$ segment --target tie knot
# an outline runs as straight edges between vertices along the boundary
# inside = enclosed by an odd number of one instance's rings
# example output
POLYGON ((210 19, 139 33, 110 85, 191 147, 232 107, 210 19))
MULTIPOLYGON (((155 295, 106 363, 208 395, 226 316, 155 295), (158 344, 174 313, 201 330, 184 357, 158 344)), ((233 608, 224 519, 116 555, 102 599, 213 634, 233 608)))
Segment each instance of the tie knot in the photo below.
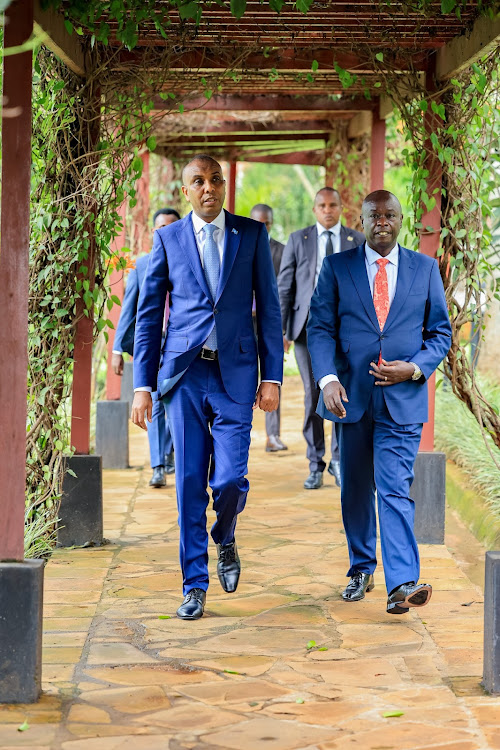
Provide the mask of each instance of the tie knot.
POLYGON ((376 260, 376 262, 379 268, 385 268, 385 267, 389 262, 389 260, 385 258, 381 258, 381 259, 376 260))
POLYGON ((332 236, 333 234, 333 232, 329 230, 325 230, 325 232, 323 234, 327 236, 327 238, 332 236))
POLYGON ((216 225, 212 224, 206 224, 204 227, 205 236, 211 238, 217 228, 216 225))

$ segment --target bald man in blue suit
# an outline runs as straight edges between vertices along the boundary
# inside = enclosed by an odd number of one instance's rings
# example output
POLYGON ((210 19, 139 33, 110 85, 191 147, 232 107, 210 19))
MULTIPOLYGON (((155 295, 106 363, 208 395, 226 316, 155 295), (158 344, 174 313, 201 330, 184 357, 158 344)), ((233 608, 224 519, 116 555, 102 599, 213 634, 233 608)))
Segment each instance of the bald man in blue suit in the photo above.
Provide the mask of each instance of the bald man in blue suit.
POLYGON ((262 223, 224 212, 225 183, 220 165, 211 157, 200 153, 184 168, 182 191, 194 210, 183 220, 157 231, 139 301, 134 352, 134 399, 131 419, 144 429, 151 416, 151 390, 157 389, 166 401, 176 456, 176 482, 180 532, 180 559, 183 576, 184 601, 176 612, 181 619, 197 619, 203 615, 208 585, 208 536, 206 528, 207 482, 211 488, 216 520, 210 532, 217 547, 219 581, 226 592, 236 591, 241 567, 235 539, 236 518, 245 506, 249 485, 246 477, 253 408, 272 411, 278 407, 283 370, 283 350, 280 307, 266 228, 262 223), (164 345, 161 351, 161 329, 167 291, 170 295, 170 313, 164 345), (255 295, 258 340, 254 334, 251 306, 255 295))
POLYGON ((313 370, 321 392, 318 413, 336 423, 340 447, 342 512, 350 556, 349 583, 342 595, 345 601, 360 601, 374 586, 373 574, 376 566, 376 532, 375 489, 377 494, 383 563, 388 595, 387 613, 404 614, 412 607, 424 606, 430 600, 431 585, 418 583, 420 572, 418 548, 413 529, 414 504, 409 494, 423 424, 428 418, 427 381, 449 350, 451 339, 451 330, 442 281, 436 260, 401 247, 397 241, 402 222, 401 206, 395 195, 382 190, 370 194, 364 201, 361 216, 366 242, 359 247, 325 258, 312 300, 307 332, 313 370))

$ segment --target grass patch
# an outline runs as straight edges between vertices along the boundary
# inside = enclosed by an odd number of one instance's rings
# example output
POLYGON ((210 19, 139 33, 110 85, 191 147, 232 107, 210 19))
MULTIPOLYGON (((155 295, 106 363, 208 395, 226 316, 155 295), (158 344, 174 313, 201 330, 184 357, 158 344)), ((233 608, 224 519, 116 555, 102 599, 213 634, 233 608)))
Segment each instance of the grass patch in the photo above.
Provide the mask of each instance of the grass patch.
MULTIPOLYGON (((436 391, 435 440, 437 449, 442 451, 460 467, 469 486, 463 487, 458 474, 449 473, 450 488, 456 500, 455 506, 477 535, 490 546, 500 533, 500 452, 489 436, 485 437, 475 419, 462 402, 452 393, 451 388, 444 388, 442 384, 436 391), (479 492, 487 507, 481 511, 473 501, 473 496, 479 492), (498 526, 496 532, 491 525, 498 526)), ((500 388, 481 378, 480 387, 487 400, 498 408, 500 404, 500 388)))

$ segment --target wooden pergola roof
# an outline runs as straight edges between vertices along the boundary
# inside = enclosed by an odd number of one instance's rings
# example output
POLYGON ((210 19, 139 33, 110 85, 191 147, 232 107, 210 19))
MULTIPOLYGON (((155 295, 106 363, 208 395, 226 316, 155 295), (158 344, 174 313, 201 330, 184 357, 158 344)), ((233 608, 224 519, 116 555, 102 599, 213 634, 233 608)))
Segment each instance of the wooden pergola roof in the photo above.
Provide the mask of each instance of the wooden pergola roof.
MULTIPOLYGON (((164 64, 168 50, 168 73, 164 78, 163 89, 176 95, 175 105, 156 96, 156 111, 166 113, 156 129, 159 152, 176 160, 201 150, 232 159, 287 161, 296 153, 296 162, 323 163, 326 144, 340 124, 347 124, 350 135, 368 132, 372 115, 385 117, 391 106, 380 97, 380 65, 390 65, 403 80, 408 71, 435 74, 438 79, 450 78, 500 39, 500 19, 480 16, 478 0, 467 2, 459 19, 455 14, 441 15, 441 0, 431 2, 425 16, 413 9, 410 1, 385 3, 371 0, 348 4, 340 0, 314 1, 307 15, 299 12, 287 1, 279 14, 258 0, 249 0, 243 17, 238 21, 224 5, 206 3, 199 26, 192 19, 181 20, 177 10, 168 11, 167 39, 162 38, 151 20, 143 23, 137 45, 132 52, 120 48, 115 35, 116 23, 110 19, 110 46, 117 50, 110 66, 119 86, 140 69, 153 70, 164 64), (346 93, 341 80, 345 69, 355 78, 346 93), (213 93, 209 100, 203 93, 209 88, 213 93), (185 113, 176 111, 181 99, 185 113)), ((62 14, 37 10, 37 22, 50 36, 49 42, 75 71, 84 76, 85 66, 78 38, 65 34, 62 14)), ((168 3, 158 0, 158 11, 168 3)))

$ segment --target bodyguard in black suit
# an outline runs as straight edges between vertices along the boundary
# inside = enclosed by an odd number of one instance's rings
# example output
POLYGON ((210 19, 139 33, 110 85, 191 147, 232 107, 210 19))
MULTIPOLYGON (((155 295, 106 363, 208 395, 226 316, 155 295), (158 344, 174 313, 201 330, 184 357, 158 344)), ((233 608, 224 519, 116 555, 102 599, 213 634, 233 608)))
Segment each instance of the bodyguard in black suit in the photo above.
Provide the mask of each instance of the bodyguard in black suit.
MULTIPOLYGON (((265 413, 265 419, 267 439, 266 444, 266 452, 275 452, 283 450, 287 450, 287 446, 283 443, 280 436, 281 414, 280 410, 281 406, 281 397, 280 403, 276 411, 265 413)), ((273 210, 268 204, 256 204, 251 210, 251 218, 257 221, 264 223, 269 235, 273 224, 273 210)), ((278 277, 284 248, 283 244, 271 237, 269 239, 273 265, 276 277, 278 277)))
MULTIPOLYGON (((325 443, 323 419, 315 412, 320 392, 313 375, 309 353, 307 347, 306 328, 311 298, 315 288, 324 258, 328 255, 356 247, 364 242, 364 234, 341 225, 342 202, 338 191, 325 186, 316 194, 313 210, 317 220, 316 224, 291 234, 283 252, 278 282, 284 337, 285 352, 289 348, 291 341, 295 341, 295 354, 305 391, 305 416, 303 432, 307 445, 307 455, 311 473, 304 483, 305 489, 318 489, 323 483, 325 443)), ((335 430, 332 429, 331 451, 332 456, 328 469, 340 487, 340 471, 339 452, 335 430)))

